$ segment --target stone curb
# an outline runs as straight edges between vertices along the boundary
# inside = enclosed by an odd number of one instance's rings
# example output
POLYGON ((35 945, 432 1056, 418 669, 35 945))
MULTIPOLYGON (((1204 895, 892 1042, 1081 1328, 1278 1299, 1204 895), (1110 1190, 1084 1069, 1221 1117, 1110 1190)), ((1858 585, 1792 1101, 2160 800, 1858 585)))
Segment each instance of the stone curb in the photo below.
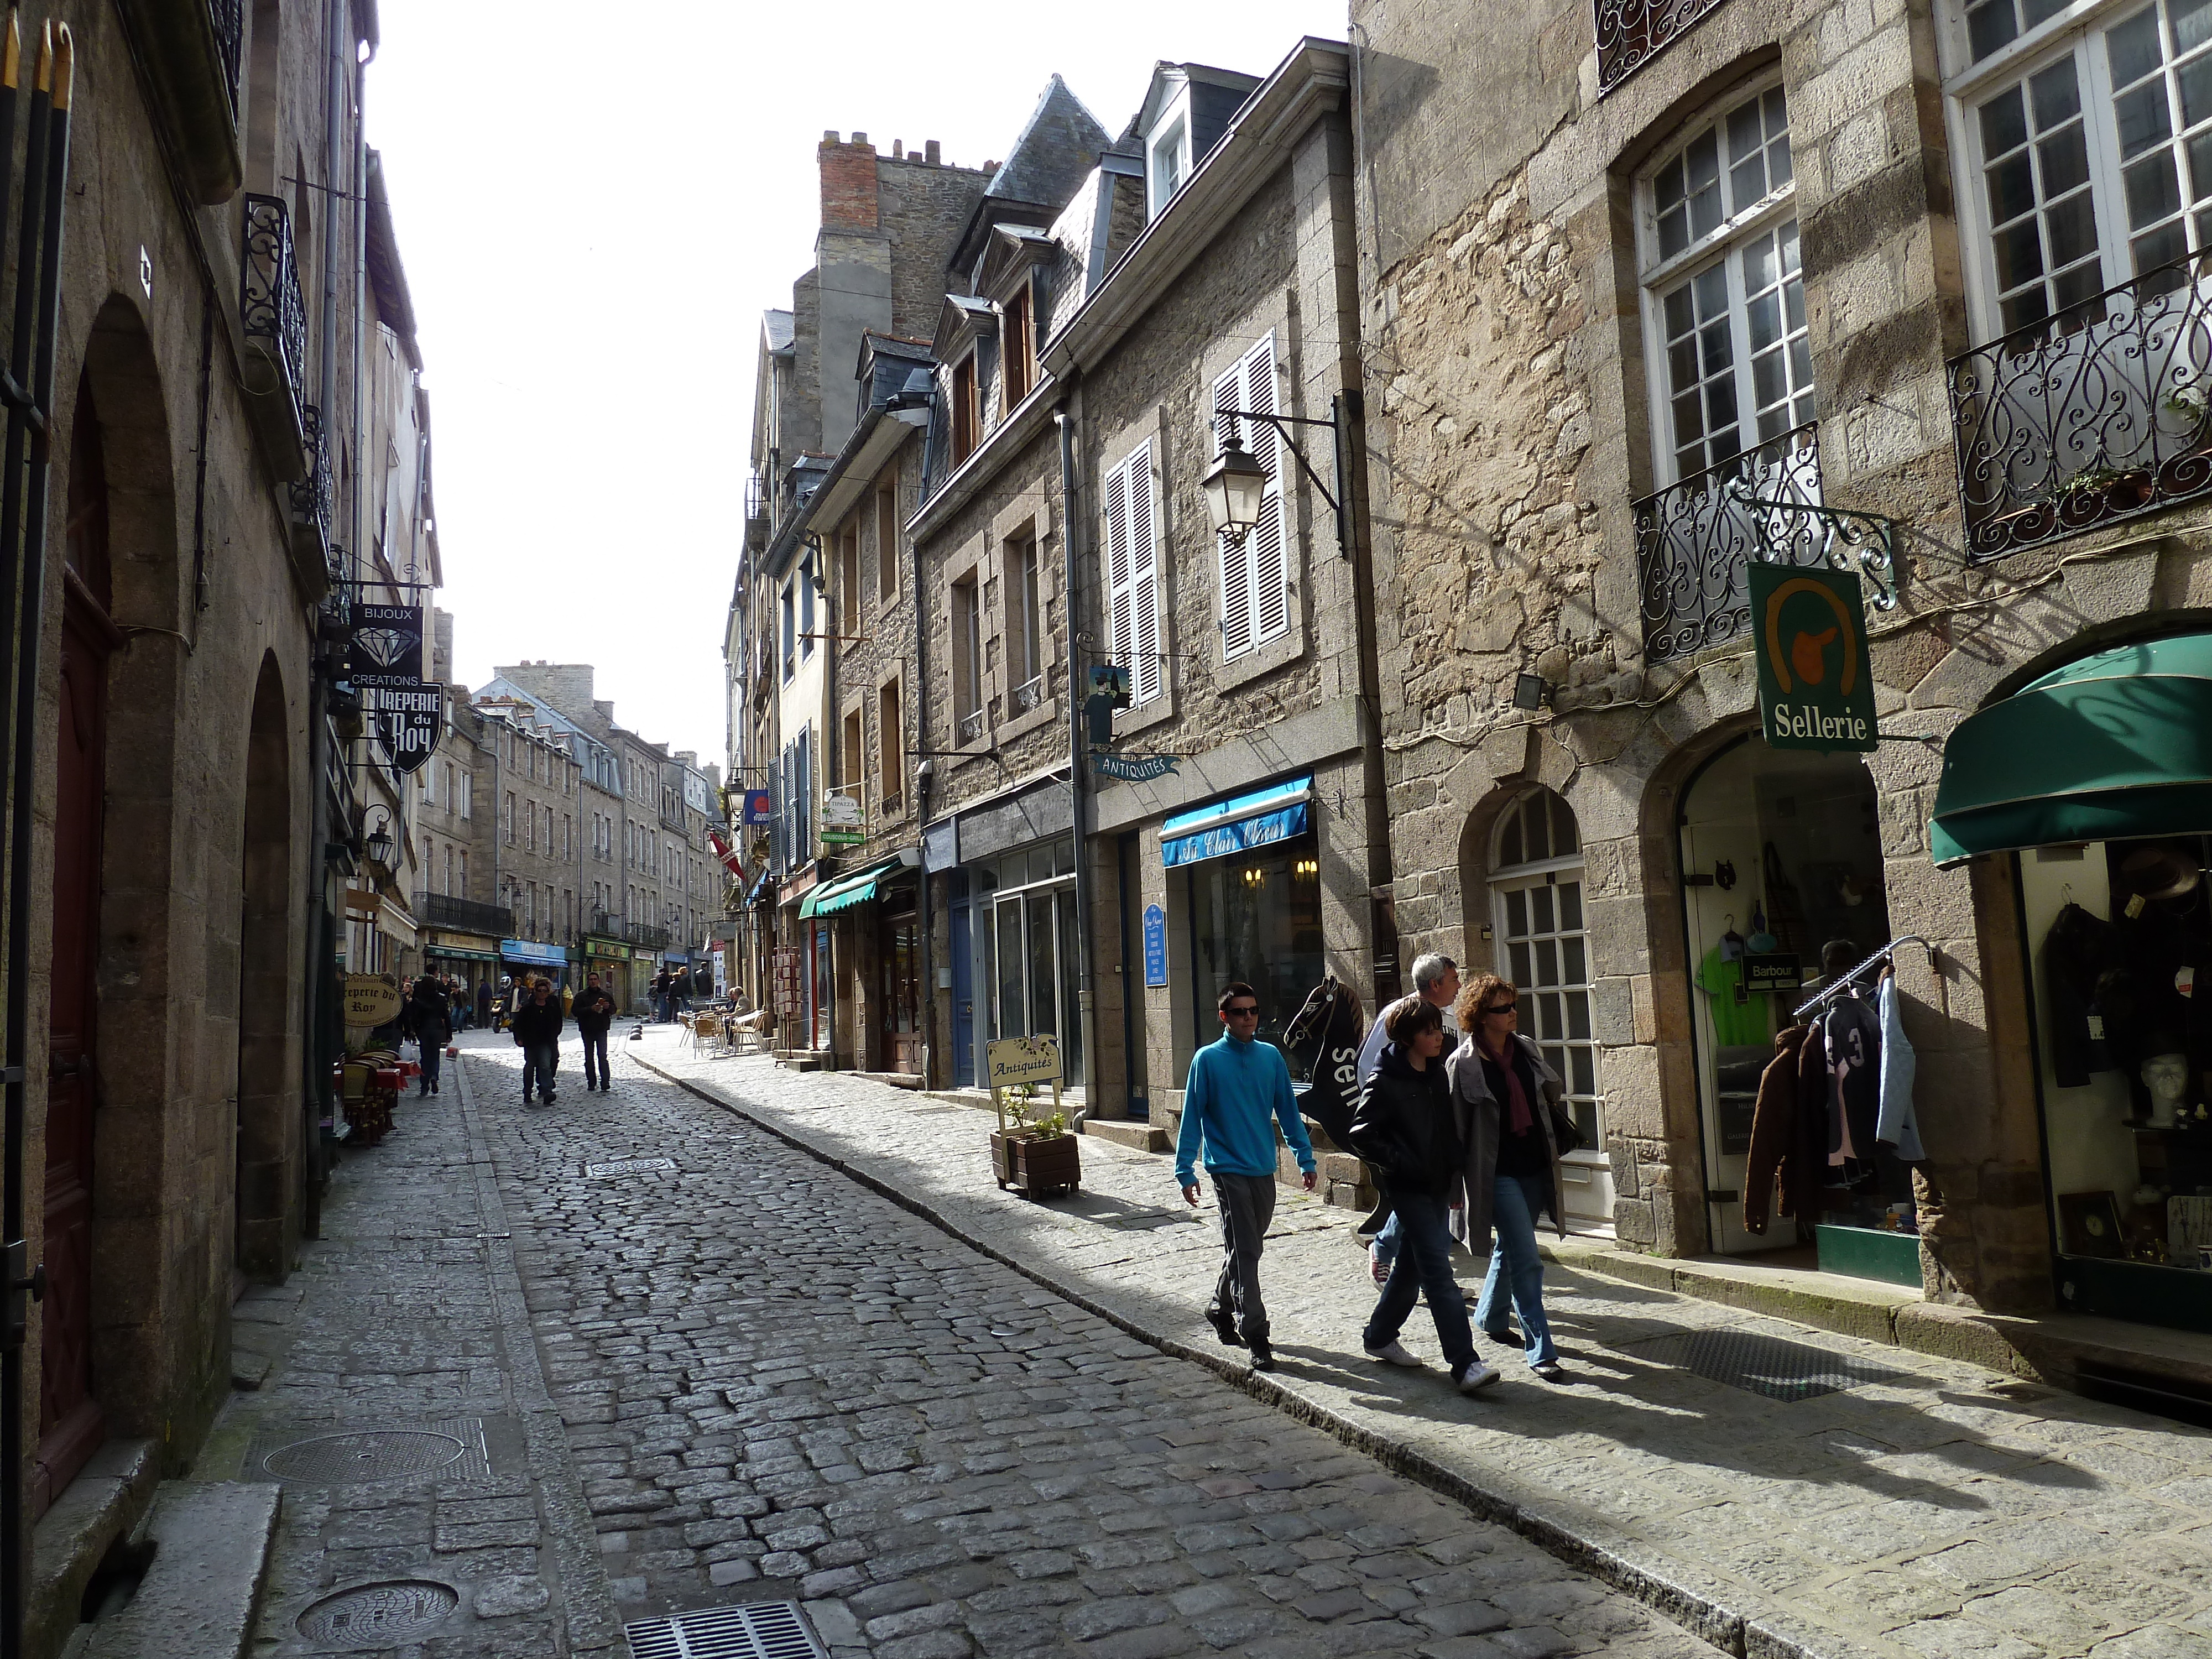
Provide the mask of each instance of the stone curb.
POLYGON ((1637 1565, 1606 1545, 1393 1438, 1346 1417, 1224 1356, 1144 1326, 1045 1272, 1009 1255, 910 1194, 707 1088, 634 1053, 629 1056, 640 1067, 832 1169, 978 1252, 1171 1358, 1194 1364, 1297 1421, 1322 1431, 1393 1472, 1452 1501, 1478 1517, 1505 1527, 1576 1569, 1644 1604, 1735 1659, 1832 1659, 1823 1650, 1811 1648, 1665 1575, 1637 1565))

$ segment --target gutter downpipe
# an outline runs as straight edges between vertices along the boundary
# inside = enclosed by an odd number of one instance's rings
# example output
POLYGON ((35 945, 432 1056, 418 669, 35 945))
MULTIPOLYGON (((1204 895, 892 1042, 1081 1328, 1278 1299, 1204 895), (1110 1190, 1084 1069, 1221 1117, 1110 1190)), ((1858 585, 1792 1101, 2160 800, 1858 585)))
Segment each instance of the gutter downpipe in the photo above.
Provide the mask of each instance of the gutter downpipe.
MULTIPOLYGON (((950 1073, 940 1082, 934 1074, 936 1058, 937 990, 934 963, 932 875, 927 854, 930 789, 935 777, 927 726, 928 684, 927 606, 922 583, 922 557, 918 540, 910 538, 909 592, 915 623, 914 656, 916 675, 913 696, 902 699, 901 718, 903 722, 910 702, 917 734, 915 746, 923 757, 915 767, 915 822, 921 861, 918 874, 918 922, 921 938, 921 995, 920 1000, 923 1088, 951 1087, 950 1073)), ((927 486, 928 452, 925 431, 918 471, 921 483, 927 486)), ((903 515, 894 510, 894 523, 904 523, 903 515)), ((897 470, 894 469, 894 490, 897 489, 897 470)))
POLYGON ((1091 883, 1089 858, 1085 781, 1086 740, 1084 686, 1085 665, 1076 649, 1080 634, 1077 577, 1077 488, 1073 446, 1075 421, 1069 409, 1075 387, 1056 405, 1053 417, 1059 430, 1063 515, 1064 608, 1067 651, 1069 698, 1068 727, 1072 831, 1074 857, 1074 885, 1079 1024, 1085 1075, 1085 1117, 1095 1116, 1102 1098, 1091 953, 1091 883))

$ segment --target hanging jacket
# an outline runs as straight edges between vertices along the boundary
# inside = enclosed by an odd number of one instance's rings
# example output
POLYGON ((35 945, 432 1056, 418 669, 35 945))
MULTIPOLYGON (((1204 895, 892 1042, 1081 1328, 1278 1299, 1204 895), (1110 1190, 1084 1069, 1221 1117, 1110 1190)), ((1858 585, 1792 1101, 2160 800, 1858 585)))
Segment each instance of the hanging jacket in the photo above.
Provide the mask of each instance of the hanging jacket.
POLYGON ((1875 1139, 1893 1147, 1898 1159, 1909 1163, 1924 1160, 1926 1154, 1918 1134, 1912 1091, 1917 1060, 1902 1027, 1899 995, 1894 974, 1885 974, 1878 987, 1876 999, 1881 1042, 1879 1066, 1879 1102, 1875 1139))
POLYGON ((2099 981, 2115 966, 2118 936, 2111 924, 2070 902, 2061 908, 2044 941, 2051 1024, 2050 1042, 2055 1083, 2064 1087, 2087 1085, 2092 1073, 2114 1067, 2106 1048, 2104 1018, 2097 1005, 2099 981))
POLYGON ((1878 1072, 1881 1036, 1876 1012, 1853 990, 1838 994, 1820 1015, 1819 1029, 1826 1076, 1823 1094, 1826 1121, 1826 1153, 1832 1182, 1850 1186, 1872 1170, 1878 1115, 1878 1072))
POLYGON ((1755 1235, 1765 1234, 1773 1209, 1778 1176, 1796 1133, 1799 1101, 1799 1060, 1812 1028, 1801 1024, 1790 1026, 1774 1038, 1775 1057, 1761 1073, 1754 1103, 1751 1139, 1741 1202, 1743 1226, 1755 1235))
MULTIPOLYGON (((1466 1240, 1478 1243, 1488 1240, 1492 1228, 1492 1204, 1504 1109, 1492 1088, 1480 1049, 1473 1035, 1463 1035, 1444 1061, 1455 1109, 1455 1127, 1461 1146, 1466 1240)), ((1533 1041, 1516 1033, 1514 1041, 1527 1067, 1524 1078, 1536 1085, 1529 1092, 1533 1115, 1547 1151, 1551 1190, 1547 1206, 1559 1236, 1566 1236, 1559 1194, 1561 1191, 1554 1120, 1565 1115, 1562 1079, 1543 1060, 1533 1041)))
POLYGON ((1421 1070, 1414 1070, 1401 1045, 1391 1043, 1366 1082, 1348 1131, 1350 1148, 1376 1172, 1380 1183, 1394 1194, 1447 1194, 1459 1175, 1462 1159, 1443 1056, 1439 1055, 1421 1070))

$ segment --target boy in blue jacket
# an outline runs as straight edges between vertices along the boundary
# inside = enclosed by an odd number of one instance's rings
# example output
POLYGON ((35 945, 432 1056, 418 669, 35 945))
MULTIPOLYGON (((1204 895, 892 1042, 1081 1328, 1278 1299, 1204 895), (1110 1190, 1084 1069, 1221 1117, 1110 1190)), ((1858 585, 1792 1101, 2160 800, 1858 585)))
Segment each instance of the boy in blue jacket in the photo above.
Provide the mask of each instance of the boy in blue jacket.
POLYGON ((1276 1123, 1296 1155, 1309 1192, 1316 1185, 1316 1160, 1297 1108, 1286 1064, 1278 1048, 1255 1039, 1259 1012, 1258 994, 1249 984, 1233 981, 1221 994, 1217 1006, 1225 1034, 1193 1055, 1185 1090, 1175 1174, 1185 1200, 1194 1208, 1200 1200, 1194 1169, 1203 1141, 1205 1166, 1220 1206, 1224 1261, 1206 1315, 1224 1345, 1249 1347, 1255 1370, 1273 1370, 1268 1321, 1259 1285, 1258 1262, 1275 1203, 1276 1123))

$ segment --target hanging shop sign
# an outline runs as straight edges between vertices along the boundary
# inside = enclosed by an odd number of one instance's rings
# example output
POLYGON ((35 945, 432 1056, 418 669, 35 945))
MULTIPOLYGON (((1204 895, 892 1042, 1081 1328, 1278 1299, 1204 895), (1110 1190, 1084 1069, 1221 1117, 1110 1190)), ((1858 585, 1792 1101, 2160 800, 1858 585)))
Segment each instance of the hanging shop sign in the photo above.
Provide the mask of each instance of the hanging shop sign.
POLYGON ((1878 747, 1875 707, 1865 631, 1862 582, 1856 573, 1754 562, 1748 568, 1750 608, 1753 624, 1761 729, 1769 746, 1778 749, 1871 751, 1878 747))
POLYGON ((343 1024, 349 1027, 376 1027, 398 1018, 402 1002, 397 984, 385 975, 354 974, 346 975, 343 994, 343 1024))
POLYGON ((768 825, 774 822, 773 798, 770 791, 763 789, 744 791, 742 821, 746 825, 768 825))
POLYGON ((1147 781, 1176 772, 1181 757, 1170 756, 1130 757, 1094 751, 1091 757, 1095 771, 1103 775, 1133 781, 1147 781))
POLYGON ((857 795, 841 793, 826 793, 822 799, 819 838, 825 846, 848 846, 866 843, 866 835, 861 803, 857 795))
POLYGON ((353 622, 347 657, 347 673, 392 767, 399 773, 410 773, 426 763, 434 750, 444 722, 445 688, 442 684, 425 683, 422 669, 422 611, 417 606, 361 604, 353 606, 353 622))

